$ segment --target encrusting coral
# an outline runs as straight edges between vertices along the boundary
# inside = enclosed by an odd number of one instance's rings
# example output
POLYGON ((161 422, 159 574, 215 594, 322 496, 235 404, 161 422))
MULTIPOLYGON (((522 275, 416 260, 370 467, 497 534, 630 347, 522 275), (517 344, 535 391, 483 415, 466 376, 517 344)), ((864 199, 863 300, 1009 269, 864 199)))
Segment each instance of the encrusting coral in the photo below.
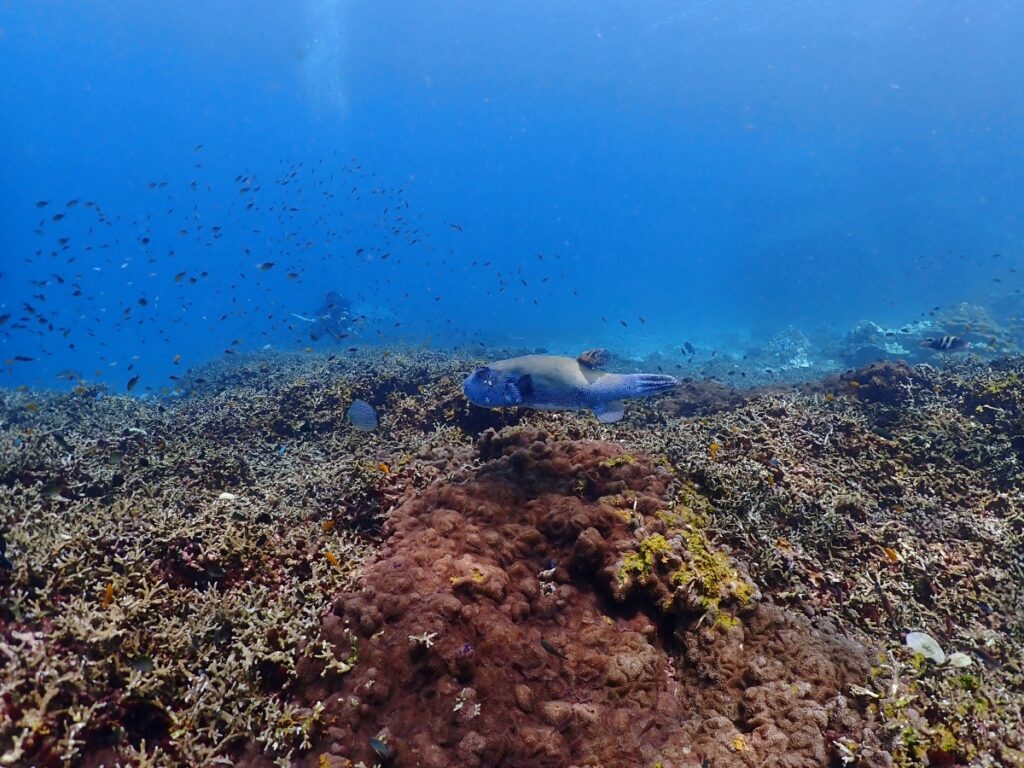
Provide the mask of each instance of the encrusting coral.
POLYGON ((323 634, 339 649, 356 637, 360 662, 352 672, 334 682, 323 679, 318 661, 306 659, 299 668, 307 707, 323 700, 326 734, 315 744, 306 764, 317 767, 329 759, 373 762, 377 742, 387 743, 395 766, 507 766, 632 765, 698 766, 707 758, 716 766, 824 766, 841 736, 860 745, 863 765, 888 765, 861 712, 842 695, 848 684, 865 682, 870 664, 856 642, 759 602, 758 591, 735 562, 708 542, 699 513, 672 498, 680 485, 669 469, 604 442, 555 441, 542 431, 519 429, 484 433, 479 446, 484 465, 470 482, 433 486, 391 513, 388 538, 376 561, 365 569, 359 588, 339 598, 323 624, 323 634))

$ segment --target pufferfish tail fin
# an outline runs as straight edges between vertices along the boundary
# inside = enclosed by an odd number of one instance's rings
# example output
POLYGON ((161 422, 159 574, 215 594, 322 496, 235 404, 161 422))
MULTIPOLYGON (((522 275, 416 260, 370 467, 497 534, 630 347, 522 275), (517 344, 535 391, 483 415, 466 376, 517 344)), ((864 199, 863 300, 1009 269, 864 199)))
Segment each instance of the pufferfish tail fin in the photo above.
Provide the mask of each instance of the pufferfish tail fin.
POLYGON ((645 397, 655 395, 669 390, 679 385, 680 381, 671 375, 651 374, 631 374, 625 376, 626 381, 627 397, 645 397))
POLYGON ((599 422, 604 423, 612 423, 620 421, 624 416, 624 402, 621 400, 614 400, 597 405, 592 409, 599 422))

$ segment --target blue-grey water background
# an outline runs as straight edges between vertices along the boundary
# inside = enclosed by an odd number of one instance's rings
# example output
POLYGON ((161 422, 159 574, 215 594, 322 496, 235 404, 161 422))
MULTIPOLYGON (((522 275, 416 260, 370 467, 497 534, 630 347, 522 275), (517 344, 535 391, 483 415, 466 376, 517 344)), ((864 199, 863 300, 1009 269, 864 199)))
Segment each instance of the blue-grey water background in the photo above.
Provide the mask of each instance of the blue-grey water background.
POLYGON ((939 307, 965 301, 989 307, 1006 324, 1021 313, 1018 267, 1023 267, 1024 96, 1024 5, 1011 2, 712 2, 353 2, 10 0, 0 3, 0 249, 0 354, 3 385, 71 386, 65 370, 117 386, 141 374, 139 393, 156 390, 185 368, 233 352, 310 346, 305 322, 334 288, 364 317, 344 344, 519 345, 562 352, 603 345, 627 356, 692 344, 729 355, 789 327, 839 338, 860 319, 904 325, 939 307))

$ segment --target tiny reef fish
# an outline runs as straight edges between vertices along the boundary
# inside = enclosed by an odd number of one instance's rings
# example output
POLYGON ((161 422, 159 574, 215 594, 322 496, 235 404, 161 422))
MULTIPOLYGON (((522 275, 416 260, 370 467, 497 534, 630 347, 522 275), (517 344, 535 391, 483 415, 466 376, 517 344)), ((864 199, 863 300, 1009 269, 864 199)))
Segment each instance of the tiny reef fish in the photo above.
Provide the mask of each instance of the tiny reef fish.
POLYGON ((2 534, 0 534, 0 569, 5 570, 13 570, 13 565, 10 560, 6 556, 6 549, 7 547, 6 542, 2 534))
POLYGON ((379 738, 370 738, 368 743, 377 758, 388 764, 396 755, 396 749, 379 738))
POLYGON ((673 376, 652 374, 619 374, 600 371, 573 358, 549 355, 529 355, 493 362, 477 368, 464 380, 464 391, 468 400, 475 405, 490 408, 517 406, 547 410, 574 410, 591 409, 601 423, 617 422, 624 417, 624 399, 651 396, 676 387, 680 382, 673 376))
POLYGON ((967 342, 960 337, 951 335, 947 335, 937 338, 928 338, 921 342, 922 347, 944 352, 957 351, 966 348, 967 342))
POLYGON ((541 638, 540 643, 544 650, 553 655, 563 660, 567 660, 567 656, 550 642, 543 638, 541 638))
POLYGON ((340 568, 341 564, 337 557, 329 550, 325 550, 323 553, 324 557, 330 565, 336 568, 340 568))

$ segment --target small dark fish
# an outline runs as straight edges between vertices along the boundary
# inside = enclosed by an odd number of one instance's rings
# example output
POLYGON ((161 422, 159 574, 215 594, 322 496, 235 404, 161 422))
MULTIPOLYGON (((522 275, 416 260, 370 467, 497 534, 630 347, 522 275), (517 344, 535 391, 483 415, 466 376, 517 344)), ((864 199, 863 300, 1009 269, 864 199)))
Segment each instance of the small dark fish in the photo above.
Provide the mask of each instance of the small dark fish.
POLYGON ((269 271, 271 269, 275 266, 275 262, 264 262, 256 265, 259 270, 263 272, 269 271))
POLYGON ((174 278, 174 282, 179 283, 183 280, 187 273, 183 271, 176 274, 174 278))
POLYGON ((1003 664, 1000 660, 981 646, 978 645, 971 649, 971 650, 988 665, 998 668, 1002 668, 1003 664))
POLYGON ((563 660, 567 660, 567 656, 546 639, 541 638, 540 643, 543 648, 549 653, 563 660))
POLYGON ((43 484, 40 488, 39 493, 45 498, 52 498, 60 496, 63 489, 62 484, 54 480, 52 480, 43 484))
POLYGON ((0 315, 0 325, 1 325, 5 324, 10 318, 12 316, 9 313, 0 315))
POLYGON ((383 762, 387 763, 394 759, 396 752, 395 748, 380 739, 374 738, 369 738, 369 745, 374 754, 383 762))
POLYGON ((683 350, 687 354, 691 355, 695 354, 695 349, 689 341, 685 341, 683 345, 683 350))
POLYGON ((60 222, 66 216, 62 213, 58 213, 56 214, 55 214, 51 217, 53 222, 60 222))
POLYGON ((132 391, 137 385, 142 375, 138 374, 137 375, 128 380, 126 387, 127 391, 132 391))
POLYGON ((129 662, 129 666, 133 669, 140 672, 147 673, 152 672, 154 668, 154 663, 151 657, 145 656, 141 656, 133 659, 129 662))
POLYGON ((967 346, 967 342, 960 337, 951 335, 946 335, 939 338, 929 338, 920 343, 922 347, 932 349, 938 351, 957 351, 963 349, 967 346))
POLYGON ((46 207, 49 203, 49 201, 44 200, 40 200, 35 203, 35 207, 40 209, 46 207))
POLYGON ((7 547, 6 542, 2 534, 0 534, 0 569, 9 571, 13 570, 13 564, 6 558, 6 549, 7 547))
POLYGON ((29 356, 19 355, 15 355, 13 358, 14 361, 19 362, 34 362, 35 358, 29 356))
POLYGON ((205 568, 205 573, 213 580, 219 580, 224 578, 227 574, 223 567, 222 567, 217 563, 213 562, 207 564, 205 568))

